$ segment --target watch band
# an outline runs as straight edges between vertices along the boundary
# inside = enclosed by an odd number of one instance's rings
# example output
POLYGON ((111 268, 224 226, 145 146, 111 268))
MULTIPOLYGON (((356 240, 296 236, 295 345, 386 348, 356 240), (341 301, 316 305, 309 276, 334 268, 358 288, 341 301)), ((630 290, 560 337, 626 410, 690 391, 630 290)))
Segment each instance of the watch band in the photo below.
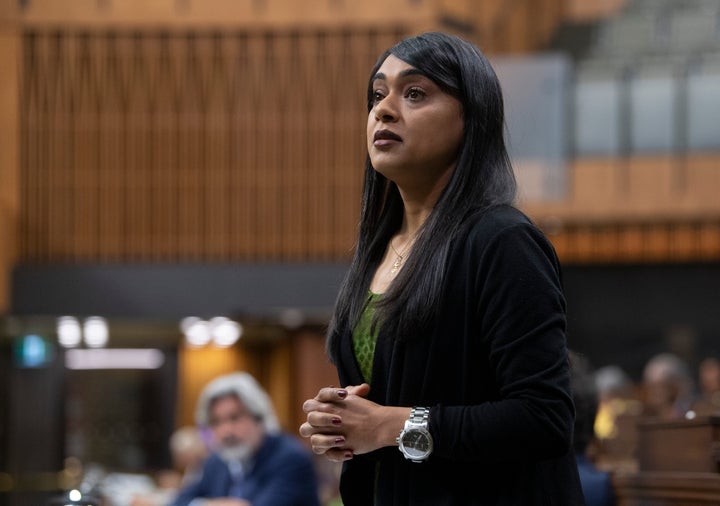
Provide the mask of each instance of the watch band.
POLYGON ((422 424, 426 426, 428 421, 429 415, 429 409, 424 407, 412 407, 409 419, 411 423, 416 424, 422 424))

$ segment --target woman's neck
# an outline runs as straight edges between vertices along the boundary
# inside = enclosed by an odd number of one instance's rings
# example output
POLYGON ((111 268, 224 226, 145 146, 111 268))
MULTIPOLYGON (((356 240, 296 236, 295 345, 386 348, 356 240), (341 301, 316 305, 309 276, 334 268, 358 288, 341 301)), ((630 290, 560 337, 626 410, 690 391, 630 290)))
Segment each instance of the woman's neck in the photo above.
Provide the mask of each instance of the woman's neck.
POLYGON ((398 185, 398 190, 402 199, 404 208, 403 221, 400 229, 397 235, 411 237, 415 237, 418 231, 422 226, 434 208, 442 192, 448 183, 451 175, 453 171, 453 167, 449 167, 430 187, 420 185, 415 187, 410 187, 403 185, 398 185))

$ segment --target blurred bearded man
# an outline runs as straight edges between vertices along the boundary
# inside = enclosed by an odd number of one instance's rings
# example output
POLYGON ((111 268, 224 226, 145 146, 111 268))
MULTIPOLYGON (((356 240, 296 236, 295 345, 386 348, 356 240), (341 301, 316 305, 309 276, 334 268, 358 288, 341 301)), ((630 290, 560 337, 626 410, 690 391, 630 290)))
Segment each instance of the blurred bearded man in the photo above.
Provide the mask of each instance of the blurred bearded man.
POLYGON ((202 472, 198 479, 184 488, 172 504, 174 506, 319 506, 317 481, 310 453, 294 438, 281 432, 270 398, 253 377, 246 373, 236 373, 217 378, 208 384, 200 395, 196 412, 196 422, 201 429, 209 429, 212 435, 211 455, 204 464, 202 472))

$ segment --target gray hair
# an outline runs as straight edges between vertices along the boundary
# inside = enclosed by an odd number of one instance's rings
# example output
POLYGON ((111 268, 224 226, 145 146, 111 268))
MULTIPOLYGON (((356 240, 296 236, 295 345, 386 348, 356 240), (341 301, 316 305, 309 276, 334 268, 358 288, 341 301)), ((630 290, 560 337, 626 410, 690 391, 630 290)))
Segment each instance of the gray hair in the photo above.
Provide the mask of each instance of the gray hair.
POLYGON ((216 399, 230 395, 235 395, 250 412, 261 421, 267 433, 271 434, 280 432, 280 426, 274 411, 272 401, 267 393, 249 373, 239 372, 218 377, 206 385, 199 397, 195 414, 196 422, 200 427, 207 427, 209 423, 209 407, 216 399))
POLYGON ((692 384, 692 377, 689 369, 686 363, 677 355, 670 353, 660 353, 651 358, 647 363, 643 372, 643 377, 645 381, 660 380, 665 380, 692 384))
POLYGON ((623 369, 616 365, 610 365, 599 368, 595 373, 595 382, 599 392, 608 395, 625 395, 629 394, 632 387, 632 382, 630 378, 623 369))

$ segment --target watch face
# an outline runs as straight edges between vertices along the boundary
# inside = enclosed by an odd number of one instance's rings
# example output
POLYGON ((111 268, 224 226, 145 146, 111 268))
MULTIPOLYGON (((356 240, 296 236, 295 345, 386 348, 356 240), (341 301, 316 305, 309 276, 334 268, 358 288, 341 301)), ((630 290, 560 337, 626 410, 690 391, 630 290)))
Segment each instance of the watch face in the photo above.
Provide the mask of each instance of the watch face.
POLYGON ((404 432, 401 443, 405 451, 404 453, 409 457, 415 459, 423 458, 429 455, 432 450, 432 441, 429 436, 429 434, 422 430, 415 429, 404 432))

